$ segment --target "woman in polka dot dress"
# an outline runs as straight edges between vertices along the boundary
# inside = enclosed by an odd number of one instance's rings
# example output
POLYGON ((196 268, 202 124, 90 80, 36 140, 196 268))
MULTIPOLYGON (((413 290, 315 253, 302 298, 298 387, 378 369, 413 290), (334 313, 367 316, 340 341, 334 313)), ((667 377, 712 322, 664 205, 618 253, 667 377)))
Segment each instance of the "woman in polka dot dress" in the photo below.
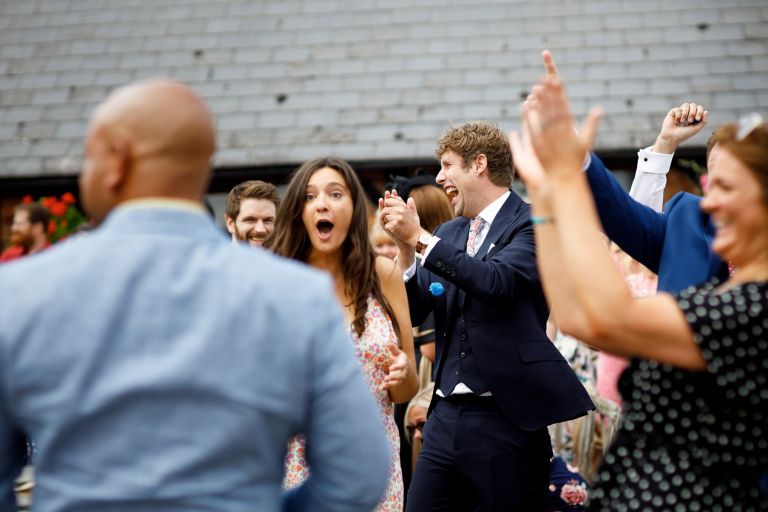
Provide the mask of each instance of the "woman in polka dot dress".
POLYGON ((715 133, 709 159, 709 190, 701 203, 702 215, 710 215, 716 229, 711 249, 736 269, 727 281, 714 280, 673 295, 662 293, 654 297, 634 300, 612 265, 600 238, 598 218, 580 165, 597 129, 599 115, 590 114, 580 136, 575 132, 563 84, 558 77, 545 77, 534 91, 535 105, 525 110, 526 137, 511 136, 516 163, 533 199, 538 252, 543 281, 554 313, 565 331, 603 350, 634 359, 619 384, 624 401, 624 421, 599 473, 588 509, 603 511, 636 510, 715 511, 768 510, 768 498, 758 483, 768 470, 768 205, 768 126, 761 122, 742 126, 726 125, 715 133))
MULTIPOLYGON (((393 416, 393 403, 407 402, 418 390, 411 325, 402 275, 395 271, 395 263, 385 257, 376 257, 368 237, 367 212, 363 188, 349 164, 337 158, 320 158, 305 163, 293 175, 277 215, 275 230, 265 245, 279 254, 303 261, 330 274, 335 282, 335 291, 350 326, 351 339, 373 394, 380 407, 381 420, 392 445, 392 459, 387 490, 376 511, 403 511, 403 485, 399 454, 399 436, 393 416)), ((301 435, 289 441, 284 486, 291 489, 311 477, 311 469, 307 463, 307 453, 311 454, 311 440, 305 441, 301 435)))

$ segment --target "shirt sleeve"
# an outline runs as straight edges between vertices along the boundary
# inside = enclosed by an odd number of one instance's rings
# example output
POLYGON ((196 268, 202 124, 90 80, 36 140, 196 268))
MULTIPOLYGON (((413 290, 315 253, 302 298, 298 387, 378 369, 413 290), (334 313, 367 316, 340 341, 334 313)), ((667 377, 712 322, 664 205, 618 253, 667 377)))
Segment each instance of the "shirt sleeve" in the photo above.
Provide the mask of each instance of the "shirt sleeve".
POLYGON ((662 210, 664 189, 666 184, 666 176, 671 166, 674 154, 668 154, 658 153, 651 151, 652 147, 638 150, 638 161, 635 176, 630 191, 630 196, 638 202, 650 207, 659 213, 662 210))

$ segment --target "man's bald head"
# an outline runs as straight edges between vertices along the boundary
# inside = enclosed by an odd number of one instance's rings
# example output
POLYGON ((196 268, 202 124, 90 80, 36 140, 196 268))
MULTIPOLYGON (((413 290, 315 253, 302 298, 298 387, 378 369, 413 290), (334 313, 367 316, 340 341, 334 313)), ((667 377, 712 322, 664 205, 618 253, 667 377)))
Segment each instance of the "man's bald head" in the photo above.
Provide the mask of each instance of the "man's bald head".
POLYGON ((86 161, 80 179, 81 194, 86 211, 99 223, 113 207, 127 200, 145 197, 167 197, 199 201, 204 193, 210 176, 210 161, 215 149, 215 131, 212 117, 203 100, 187 86, 173 81, 159 80, 128 85, 115 91, 96 109, 92 117, 86 142, 86 161))

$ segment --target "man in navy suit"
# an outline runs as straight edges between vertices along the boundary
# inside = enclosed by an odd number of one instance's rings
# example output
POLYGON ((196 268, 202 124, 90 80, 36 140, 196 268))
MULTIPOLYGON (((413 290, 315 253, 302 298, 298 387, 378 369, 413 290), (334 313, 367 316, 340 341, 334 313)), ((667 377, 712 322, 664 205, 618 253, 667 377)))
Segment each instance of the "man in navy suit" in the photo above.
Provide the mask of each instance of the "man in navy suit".
POLYGON ((279 511, 356 511, 373 509, 385 490, 390 454, 376 406, 362 374, 328 278, 301 265, 229 243, 200 203, 210 177, 210 160, 215 147, 214 123, 204 102, 184 84, 158 80, 118 89, 96 110, 89 131, 80 186, 82 204, 99 228, 38 255, 2 265, 0 276, 0 510, 14 510, 13 483, 24 458, 23 434, 34 440, 37 485, 34 493, 35 509, 51 511, 279 511), (304 484, 286 496, 281 490, 287 440, 299 432, 305 433, 312 474, 304 484))
POLYGON ((397 239, 399 267, 405 272, 412 321, 418 325, 430 311, 434 311, 436 328, 436 384, 429 417, 423 431, 424 443, 408 495, 407 510, 545 510, 552 448, 546 426, 583 415, 594 407, 585 390, 544 332, 548 311, 536 266, 534 236, 529 206, 510 188, 513 176, 512 158, 507 138, 494 124, 481 122, 454 127, 440 138, 436 152, 442 168, 436 179, 451 199, 457 218, 438 227, 433 235, 421 230, 413 198, 406 203, 394 193, 387 193, 380 202, 382 226, 397 239))

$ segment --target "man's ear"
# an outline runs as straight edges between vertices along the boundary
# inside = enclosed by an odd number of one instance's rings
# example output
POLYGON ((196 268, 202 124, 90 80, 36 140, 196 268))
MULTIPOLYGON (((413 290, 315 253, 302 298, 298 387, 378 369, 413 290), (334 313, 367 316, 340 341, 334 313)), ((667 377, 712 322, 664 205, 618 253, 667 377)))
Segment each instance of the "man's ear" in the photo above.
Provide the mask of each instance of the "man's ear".
POLYGON ((226 215, 225 216, 225 220, 227 229, 230 234, 234 236, 235 234, 235 224, 234 220, 230 217, 226 215))
POLYGON ((127 179, 132 165, 132 155, 130 146, 127 140, 116 138, 109 142, 109 148, 108 146, 110 165, 105 175, 105 185, 111 193, 115 193, 120 189, 127 179))
POLYGON ((483 173, 487 170, 487 157, 483 154, 479 154, 474 160, 475 167, 475 171, 477 175, 481 175, 483 173))

